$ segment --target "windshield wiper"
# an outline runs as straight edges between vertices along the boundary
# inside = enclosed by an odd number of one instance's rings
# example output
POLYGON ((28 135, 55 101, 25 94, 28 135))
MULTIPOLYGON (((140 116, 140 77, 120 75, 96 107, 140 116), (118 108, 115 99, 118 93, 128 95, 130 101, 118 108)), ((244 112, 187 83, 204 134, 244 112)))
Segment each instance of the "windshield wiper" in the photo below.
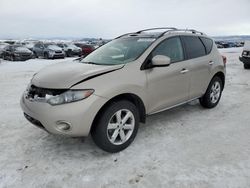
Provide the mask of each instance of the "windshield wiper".
POLYGON ((87 64, 100 65, 102 65, 94 62, 82 62, 86 64, 87 64))

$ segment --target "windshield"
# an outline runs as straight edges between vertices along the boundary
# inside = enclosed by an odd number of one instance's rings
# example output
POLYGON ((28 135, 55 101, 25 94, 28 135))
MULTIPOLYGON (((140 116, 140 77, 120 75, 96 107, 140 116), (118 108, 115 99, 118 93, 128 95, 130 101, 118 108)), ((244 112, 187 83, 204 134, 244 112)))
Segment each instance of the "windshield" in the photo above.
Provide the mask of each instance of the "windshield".
POLYGON ((72 44, 68 44, 68 47, 73 48, 78 48, 76 45, 72 44))
POLYGON ((62 48, 64 47, 64 44, 58 44, 56 45, 62 48))
POLYGON ((51 43, 45 43, 44 46, 46 47, 53 46, 57 46, 55 44, 51 43))
POLYGON ((112 65, 123 64, 136 60, 147 48, 151 44, 152 44, 155 39, 156 38, 147 38, 131 37, 129 38, 123 38, 114 40, 99 48, 94 51, 82 60, 81 62, 86 63, 91 63, 101 65, 112 65))

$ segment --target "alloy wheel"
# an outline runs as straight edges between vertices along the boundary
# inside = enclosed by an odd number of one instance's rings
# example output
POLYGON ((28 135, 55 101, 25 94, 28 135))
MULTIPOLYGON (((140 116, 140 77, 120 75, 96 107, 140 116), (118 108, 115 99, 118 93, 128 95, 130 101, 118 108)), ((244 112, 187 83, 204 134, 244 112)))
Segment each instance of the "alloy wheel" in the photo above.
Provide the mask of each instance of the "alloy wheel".
POLYGON ((214 82, 214 83, 211 88, 210 99, 212 103, 216 103, 219 99, 221 94, 221 87, 219 82, 218 81, 214 82))
POLYGON ((115 145, 119 145, 123 144, 130 138, 133 133, 135 125, 135 118, 133 114, 130 110, 126 109, 121 109, 114 114, 109 121, 107 128, 107 135, 110 142, 115 145))

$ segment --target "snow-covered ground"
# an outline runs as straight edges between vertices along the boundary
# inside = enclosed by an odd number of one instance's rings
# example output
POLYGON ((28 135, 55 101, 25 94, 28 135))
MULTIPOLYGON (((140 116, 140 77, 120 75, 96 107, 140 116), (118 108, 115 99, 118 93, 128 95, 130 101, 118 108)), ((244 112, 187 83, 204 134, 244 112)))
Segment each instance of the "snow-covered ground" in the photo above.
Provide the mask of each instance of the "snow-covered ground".
POLYGON ((250 188, 250 70, 243 70, 243 64, 239 62, 238 57, 242 48, 236 49, 224 49, 220 52, 228 57, 226 85, 221 101, 215 109, 208 110, 204 109, 195 101, 186 105, 148 117, 146 125, 141 124, 138 134, 132 145, 122 152, 115 154, 107 154, 95 146, 90 137, 83 139, 66 138, 49 134, 35 127, 25 120, 19 105, 19 99, 33 74, 44 66, 64 60, 30 60, 26 62, 12 62, 2 61, 0 67, 0 187, 52 187, 84 187, 93 188, 97 187, 108 188, 138 187, 159 188, 206 188, 210 187, 219 188, 250 188))

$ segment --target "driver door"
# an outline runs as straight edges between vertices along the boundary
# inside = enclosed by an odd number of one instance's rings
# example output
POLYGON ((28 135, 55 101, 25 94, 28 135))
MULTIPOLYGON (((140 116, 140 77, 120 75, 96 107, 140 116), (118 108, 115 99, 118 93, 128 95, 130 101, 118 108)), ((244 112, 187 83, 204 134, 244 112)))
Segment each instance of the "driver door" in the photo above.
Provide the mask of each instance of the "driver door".
POLYGON ((172 37, 167 39, 162 42, 153 50, 151 54, 151 58, 157 55, 162 55, 170 57, 171 61, 170 66, 160 67, 154 67, 146 70, 147 84, 147 90, 148 110, 149 114, 152 113, 163 110, 163 109, 177 105, 184 102, 188 100, 189 96, 190 77, 189 70, 190 66, 185 59, 182 44, 180 37, 172 37))

